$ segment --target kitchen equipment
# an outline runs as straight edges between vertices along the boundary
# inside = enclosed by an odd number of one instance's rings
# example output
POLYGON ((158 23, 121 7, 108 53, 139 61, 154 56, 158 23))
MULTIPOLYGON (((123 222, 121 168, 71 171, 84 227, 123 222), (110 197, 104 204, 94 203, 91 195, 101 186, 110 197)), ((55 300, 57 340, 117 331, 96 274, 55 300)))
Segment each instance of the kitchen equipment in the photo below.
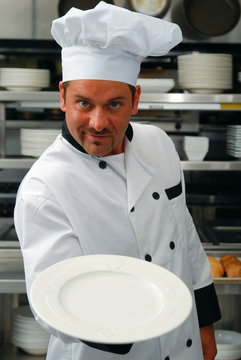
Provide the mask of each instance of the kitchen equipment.
POLYGON ((148 15, 161 17, 165 14, 168 9, 170 4, 170 0, 130 0, 130 3, 132 10, 143 13, 148 15))
MULTIPOLYGON (((59 0, 58 7, 58 12, 59 16, 63 16, 73 7, 78 8, 82 10, 87 10, 95 7, 99 2, 99 0, 87 0, 89 1, 83 0, 59 0)), ((113 4, 113 1, 109 0, 105 1, 107 3, 113 4)))
POLYGON ((205 0, 176 0, 172 10, 172 21, 177 23, 181 28, 184 36, 188 38, 197 40, 224 35, 231 31, 237 24, 240 18, 240 4, 238 0, 211 0, 213 1, 205 0))
POLYGON ((34 311, 49 325, 62 332, 86 341, 97 343, 120 344, 127 344, 154 338, 174 329, 183 323, 190 313, 192 308, 192 297, 186 285, 176 276, 167 270, 155 264, 131 257, 112 255, 89 255, 72 258, 58 263, 43 271, 33 283, 30 296, 34 311))
POLYGON ((193 53, 194 54, 184 55, 178 56, 178 79, 180 88, 189 90, 190 92, 197 93, 220 93, 224 91, 232 88, 232 55, 226 54, 215 54, 193 53))
POLYGON ((241 356, 241 333, 235 331, 225 330, 215 330, 215 337, 217 345, 217 354, 215 360, 239 360, 241 356))
POLYGON ((11 339, 13 344, 19 347, 26 352, 30 354, 37 355, 42 355, 46 354, 50 336, 37 322, 34 317, 28 305, 24 305, 14 309, 12 316, 12 324, 11 339))

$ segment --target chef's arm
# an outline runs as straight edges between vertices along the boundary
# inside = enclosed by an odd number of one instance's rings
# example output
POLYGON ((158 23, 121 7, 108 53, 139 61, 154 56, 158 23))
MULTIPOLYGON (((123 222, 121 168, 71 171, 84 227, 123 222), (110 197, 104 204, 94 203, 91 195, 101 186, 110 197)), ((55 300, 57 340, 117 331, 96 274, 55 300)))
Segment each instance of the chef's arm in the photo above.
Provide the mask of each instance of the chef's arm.
POLYGON ((212 324, 211 325, 205 326, 200 328, 200 335, 201 339, 202 347, 203 352, 204 360, 214 360, 217 353, 217 349, 216 345, 215 338, 214 328, 212 324))
POLYGON ((214 331, 213 323, 221 318, 221 316, 216 293, 213 282, 211 284, 194 292, 199 322, 200 330, 200 334, 203 352, 204 360, 214 360, 217 352, 214 331))
MULTIPOLYGON (((34 187, 38 189, 38 194, 23 194, 18 196, 15 208, 15 226, 20 243, 24 261, 26 284, 30 306, 36 319, 45 330, 52 335, 60 339, 65 343, 81 342, 81 340, 62 333, 51 327, 46 323, 36 314, 31 306, 30 295, 31 286, 36 277, 46 268, 60 261, 73 257, 82 255, 82 251, 78 240, 65 214, 52 195, 47 193, 47 188, 41 189, 43 184, 39 183, 34 187)), ((119 345, 101 344, 86 342, 82 341, 87 345, 97 349, 118 354, 125 354, 130 351, 132 344, 119 345)))
MULTIPOLYGON (((31 286, 36 277, 46 268, 56 263, 65 259, 77 256, 82 254, 79 242, 75 235, 73 230, 64 213, 58 204, 45 189, 44 197, 41 193, 41 184, 38 182, 35 187, 40 194, 33 195, 28 193, 24 193, 18 196, 16 204, 14 217, 16 230, 19 240, 23 256, 25 272, 26 287, 30 305, 31 307, 30 294, 31 286)), ((80 340, 69 336, 54 329, 47 324, 35 314, 36 319, 45 330, 49 333, 60 339, 65 343, 79 342, 80 340)))

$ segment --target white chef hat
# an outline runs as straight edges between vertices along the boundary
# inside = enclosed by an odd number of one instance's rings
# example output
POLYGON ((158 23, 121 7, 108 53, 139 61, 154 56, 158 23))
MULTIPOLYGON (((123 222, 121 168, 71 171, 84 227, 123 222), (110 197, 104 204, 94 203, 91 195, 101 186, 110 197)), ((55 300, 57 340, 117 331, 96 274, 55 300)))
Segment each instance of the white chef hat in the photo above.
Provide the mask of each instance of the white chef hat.
POLYGON ((180 28, 175 24, 153 17, 139 13, 133 12, 118 6, 108 4, 102 1, 94 8, 86 11, 74 8, 72 8, 63 16, 53 21, 51 33, 55 40, 62 48, 62 65, 63 81, 83 79, 90 79, 111 80, 124 82, 135 86, 140 69, 141 60, 148 56, 160 56, 165 54, 182 40, 182 36, 180 28))

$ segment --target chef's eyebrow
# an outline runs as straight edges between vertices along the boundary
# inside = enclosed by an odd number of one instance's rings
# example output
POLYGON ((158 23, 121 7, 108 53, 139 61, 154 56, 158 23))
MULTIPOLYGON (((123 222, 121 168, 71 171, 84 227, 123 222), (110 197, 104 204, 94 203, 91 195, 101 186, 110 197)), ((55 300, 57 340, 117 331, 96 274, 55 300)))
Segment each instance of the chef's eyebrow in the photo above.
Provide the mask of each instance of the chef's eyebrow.
MULTIPOLYGON (((84 101, 90 102, 94 101, 92 99, 80 94, 76 94, 75 93, 74 98, 84 101)), ((125 96, 116 96, 116 97, 108 99, 108 102, 111 102, 109 103, 114 102, 120 100, 125 100, 128 98, 125 96)))

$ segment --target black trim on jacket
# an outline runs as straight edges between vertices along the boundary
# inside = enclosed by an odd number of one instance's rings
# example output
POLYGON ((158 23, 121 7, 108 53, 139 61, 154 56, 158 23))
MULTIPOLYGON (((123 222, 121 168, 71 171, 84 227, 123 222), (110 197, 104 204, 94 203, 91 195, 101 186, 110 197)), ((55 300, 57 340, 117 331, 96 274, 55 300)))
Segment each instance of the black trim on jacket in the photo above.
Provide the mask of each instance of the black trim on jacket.
MULTIPOLYGON (((65 119, 62 128, 62 136, 72 145, 77 149, 82 152, 85 153, 87 153, 81 145, 74 139, 69 130, 66 123, 66 121, 65 119)), ((126 136, 129 141, 132 141, 133 135, 133 129, 130 123, 126 131, 126 136)))
POLYGON ((210 325, 215 322, 221 319, 221 313, 214 284, 213 283, 209 285, 200 289, 194 291, 196 305, 198 316, 199 323, 199 327, 202 327, 210 325))

